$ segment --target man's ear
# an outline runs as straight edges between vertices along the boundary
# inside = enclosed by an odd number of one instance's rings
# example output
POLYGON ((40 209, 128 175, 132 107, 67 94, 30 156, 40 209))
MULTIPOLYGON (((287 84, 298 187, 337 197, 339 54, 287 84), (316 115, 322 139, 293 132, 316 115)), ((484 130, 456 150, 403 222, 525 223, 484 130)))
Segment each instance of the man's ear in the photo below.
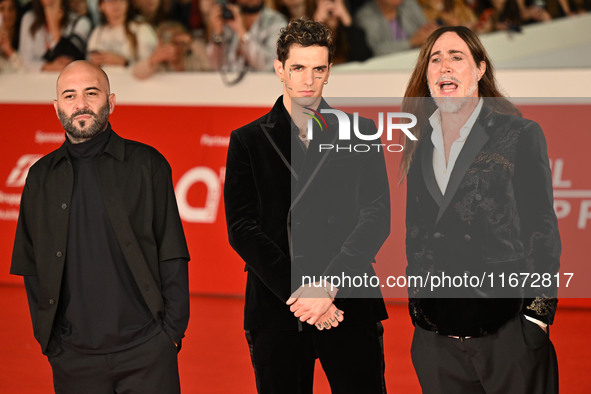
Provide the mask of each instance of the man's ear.
POLYGON ((111 115, 113 112, 115 107, 116 101, 116 97, 114 93, 110 93, 108 98, 110 111, 109 112, 111 115))
POLYGON ((284 77, 284 70, 282 62, 277 59, 275 59, 274 62, 274 69, 276 74, 283 83, 284 77))
POLYGON ((58 109, 58 103, 56 99, 55 101, 54 99, 53 104, 56 114, 59 118, 58 109))
POLYGON ((486 71, 486 65, 485 61, 481 61, 479 66, 478 75, 478 81, 480 81, 480 80, 485 73, 486 71))

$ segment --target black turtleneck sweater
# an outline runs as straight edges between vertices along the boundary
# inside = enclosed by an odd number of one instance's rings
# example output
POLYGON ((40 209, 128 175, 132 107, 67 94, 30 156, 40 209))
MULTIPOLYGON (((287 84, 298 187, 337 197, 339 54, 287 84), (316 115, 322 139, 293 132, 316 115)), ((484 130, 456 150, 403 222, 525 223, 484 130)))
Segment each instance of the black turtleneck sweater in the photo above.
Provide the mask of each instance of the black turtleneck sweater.
POLYGON ((159 328, 143 299, 125 259, 107 214, 99 181, 96 164, 107 144, 111 133, 109 129, 88 141, 77 144, 65 142, 72 161, 74 173, 74 186, 71 200, 65 270, 62 291, 63 296, 56 326, 58 339, 64 346, 74 348, 85 353, 106 353, 126 349, 141 343, 159 332, 159 328))

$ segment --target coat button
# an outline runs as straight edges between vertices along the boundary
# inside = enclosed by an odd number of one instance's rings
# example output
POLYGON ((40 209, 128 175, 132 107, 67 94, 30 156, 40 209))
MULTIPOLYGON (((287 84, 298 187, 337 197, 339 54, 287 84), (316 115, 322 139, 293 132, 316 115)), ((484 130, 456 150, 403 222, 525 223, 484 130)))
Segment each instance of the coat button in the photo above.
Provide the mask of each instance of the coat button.
POLYGON ((60 258, 64 255, 63 254, 61 251, 57 251, 56 254, 57 257, 60 258))
POLYGON ((66 203, 62 203, 61 205, 61 209, 64 210, 66 210, 68 206, 66 203))
POLYGON ((437 233, 434 233, 434 237, 435 239, 439 239, 444 235, 439 232, 435 232, 437 233))
POLYGON ((480 194, 475 194, 475 200, 477 201, 481 201, 482 199, 482 195, 480 194))
POLYGON ((331 224, 335 223, 335 218, 334 216, 330 216, 327 221, 330 225, 331 224))
POLYGON ((469 234, 465 234, 464 236, 464 240, 466 241, 470 241, 471 240, 471 236, 469 234))
POLYGON ((50 305, 54 305, 55 304, 55 300, 51 298, 50 297, 49 302, 50 305))

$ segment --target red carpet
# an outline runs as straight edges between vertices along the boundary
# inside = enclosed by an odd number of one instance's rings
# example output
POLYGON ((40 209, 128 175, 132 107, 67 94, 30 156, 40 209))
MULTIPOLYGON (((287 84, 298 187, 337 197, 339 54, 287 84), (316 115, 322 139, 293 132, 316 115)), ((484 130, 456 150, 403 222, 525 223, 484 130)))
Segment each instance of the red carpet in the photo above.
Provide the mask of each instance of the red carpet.
MULTIPOLYGON (((243 303, 242 299, 193 297, 190 323, 180 356, 181 381, 183 393, 224 394, 246 394, 255 393, 254 380, 247 347, 242 328, 242 313, 243 303)), ((0 393, 23 394, 52 393, 51 370, 33 336, 24 289, 19 287, 0 286, 0 308, 5 312, 0 329, 0 393)), ((588 375, 591 365, 591 337, 587 332, 591 324, 591 310, 559 308, 551 334, 559 358, 561 393, 574 394, 591 394, 591 379, 588 375)), ((421 393, 410 359, 410 346, 412 329, 405 305, 394 304, 387 307, 391 318, 384 323, 385 330, 386 372, 387 387, 390 393, 421 393)), ((318 365, 315 394, 331 393, 327 383, 318 365)))

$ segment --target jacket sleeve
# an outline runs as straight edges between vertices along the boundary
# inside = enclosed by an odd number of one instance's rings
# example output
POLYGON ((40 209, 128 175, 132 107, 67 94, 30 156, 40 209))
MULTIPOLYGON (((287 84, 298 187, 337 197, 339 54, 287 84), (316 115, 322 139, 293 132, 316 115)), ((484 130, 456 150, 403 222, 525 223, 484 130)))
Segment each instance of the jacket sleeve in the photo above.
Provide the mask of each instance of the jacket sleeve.
POLYGON ((31 229, 28 223, 30 215, 29 211, 32 203, 30 200, 31 192, 29 183, 31 178, 27 178, 27 182, 23 190, 21 198, 20 209, 12 255, 10 273, 14 275, 20 275, 24 277, 24 282, 33 328, 35 328, 37 323, 37 314, 39 302, 40 283, 37 271, 34 246, 32 239, 31 229))
POLYGON ((22 193, 18 219, 15 237, 12 254, 10 273, 14 275, 28 276, 37 275, 37 271, 33 241, 33 234, 31 234, 32 229, 29 223, 30 212, 32 201, 30 201, 31 190, 30 192, 29 177, 22 193))
POLYGON ((34 333, 37 322, 37 313, 39 304, 39 300, 40 284, 39 277, 35 275, 24 276, 24 282, 31 318, 34 333))
POLYGON ((154 209, 153 227, 158 249, 158 257, 160 263, 167 260, 178 259, 190 259, 183 228, 178 208, 172 181, 172 172, 168 162, 164 161, 158 168, 155 173, 153 182, 154 188, 154 206, 158 208, 154 209))
POLYGON ((545 287, 541 277, 554 275, 559 271, 561 246, 557 220, 553 206, 553 197, 552 180, 545 138, 541 129, 537 123, 531 122, 524 128, 519 137, 514 176, 514 186, 521 231, 521 235, 526 257, 526 270, 535 277, 541 276, 537 283, 540 287, 526 286, 523 313, 549 324, 553 322, 557 301, 557 293, 556 282, 550 278, 551 286, 545 287))
POLYGON ((156 209, 154 216, 154 231, 158 245, 158 265, 161 284, 161 292, 164 303, 164 314, 163 325, 166 332, 178 346, 179 351, 181 340, 184 336, 189 322, 189 279, 188 268, 189 254, 172 182, 172 170, 165 160, 156 171, 154 182, 155 187, 154 196, 156 209))
POLYGON ((189 254, 173 187, 171 169, 167 162, 163 161, 158 168, 154 176, 154 191, 155 211, 153 221, 154 234, 158 247, 158 262, 161 285, 161 293, 164 305, 163 327, 166 332, 177 345, 180 351, 180 344, 189 321, 189 301, 188 268, 189 254))
POLYGON ((177 345, 179 351, 181 347, 181 341, 187 328, 190 314, 190 299, 188 281, 188 263, 186 259, 174 259, 176 260, 165 261, 159 265, 159 270, 161 281, 161 291, 164 302, 164 310, 163 327, 165 331, 177 345))
POLYGON ((248 152, 237 132, 233 131, 230 137, 227 159, 224 192, 225 209, 229 243, 245 262, 249 270, 257 276, 281 301, 286 302, 290 295, 291 260, 274 241, 262 228, 257 211, 258 199, 256 185, 248 152))

